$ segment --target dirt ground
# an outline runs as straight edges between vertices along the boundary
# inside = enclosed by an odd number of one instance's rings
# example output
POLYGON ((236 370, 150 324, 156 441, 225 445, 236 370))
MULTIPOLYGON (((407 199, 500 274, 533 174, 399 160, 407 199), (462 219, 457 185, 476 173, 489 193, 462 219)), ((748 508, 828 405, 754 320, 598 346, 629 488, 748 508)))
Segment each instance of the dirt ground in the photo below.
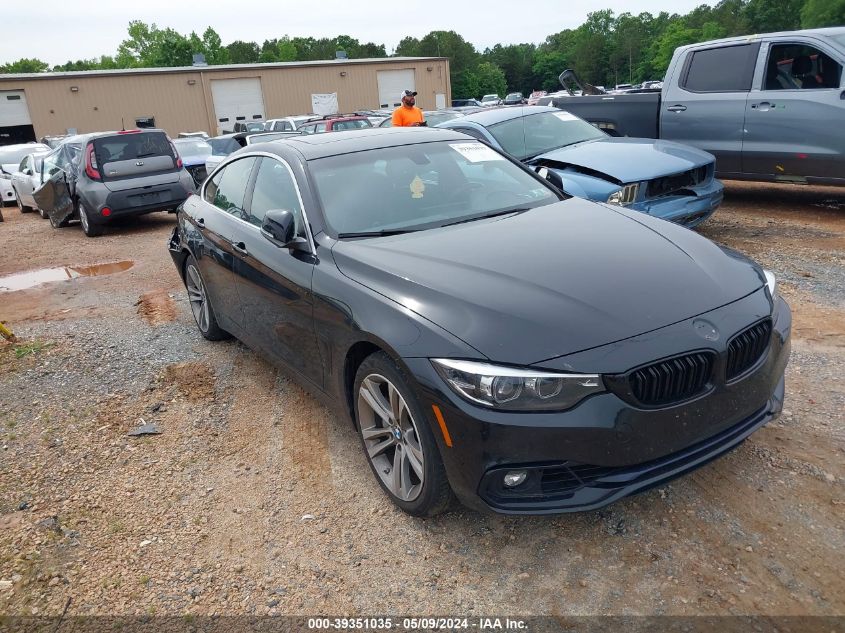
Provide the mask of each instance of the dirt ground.
POLYGON ((549 518, 488 517, 463 509, 427 521, 410 517, 391 507, 373 479, 352 429, 239 342, 207 343, 195 330, 183 288, 165 247, 175 216, 153 214, 89 240, 77 226, 56 230, 37 216, 6 207, 0 230, 0 277, 39 269, 132 261, 123 272, 88 273, 24 290, 0 293, 0 318, 18 335, 18 344, 0 344, 0 615, 55 615, 68 606, 68 615, 359 614, 465 614, 576 615, 693 614, 845 615, 845 310, 845 190, 728 182, 725 204, 699 232, 749 255, 775 272, 795 317, 785 413, 727 456, 675 482, 595 512, 549 518), (126 433, 142 423, 154 423, 161 434, 130 438, 126 433))

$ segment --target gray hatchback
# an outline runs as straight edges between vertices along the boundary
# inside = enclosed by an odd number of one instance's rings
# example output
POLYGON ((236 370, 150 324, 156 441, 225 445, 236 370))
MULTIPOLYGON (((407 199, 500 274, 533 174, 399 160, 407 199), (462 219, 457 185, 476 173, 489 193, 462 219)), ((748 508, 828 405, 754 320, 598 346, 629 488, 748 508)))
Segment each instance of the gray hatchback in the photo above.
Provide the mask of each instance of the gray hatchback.
POLYGON ((161 130, 130 130, 86 135, 80 138, 81 150, 70 164, 59 164, 48 155, 43 164, 42 186, 32 194, 38 206, 49 214, 53 226, 64 226, 77 216, 86 235, 90 237, 101 235, 106 224, 115 219, 164 210, 173 212, 195 189, 194 180, 184 168, 180 157, 169 137, 161 130))

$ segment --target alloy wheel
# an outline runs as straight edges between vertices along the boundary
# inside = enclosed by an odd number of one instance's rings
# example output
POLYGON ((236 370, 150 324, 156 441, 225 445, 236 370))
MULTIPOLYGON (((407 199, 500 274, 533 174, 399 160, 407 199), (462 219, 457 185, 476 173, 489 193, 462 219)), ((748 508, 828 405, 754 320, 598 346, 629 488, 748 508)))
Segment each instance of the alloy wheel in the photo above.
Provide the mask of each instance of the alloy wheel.
POLYGON ((417 424, 403 396, 393 383, 380 374, 369 374, 361 383, 358 396, 358 412, 361 431, 367 454, 383 484, 394 496, 403 501, 414 501, 422 492, 425 469, 425 456, 420 440, 417 424))
POLYGON ((193 264, 188 264, 186 271, 186 286, 191 309, 196 322, 201 331, 204 333, 208 332, 210 319, 209 314, 209 308, 205 288, 197 268, 193 264))
POLYGON ((79 215, 81 224, 83 229, 86 234, 90 231, 89 224, 87 213, 83 205, 79 203, 79 215))

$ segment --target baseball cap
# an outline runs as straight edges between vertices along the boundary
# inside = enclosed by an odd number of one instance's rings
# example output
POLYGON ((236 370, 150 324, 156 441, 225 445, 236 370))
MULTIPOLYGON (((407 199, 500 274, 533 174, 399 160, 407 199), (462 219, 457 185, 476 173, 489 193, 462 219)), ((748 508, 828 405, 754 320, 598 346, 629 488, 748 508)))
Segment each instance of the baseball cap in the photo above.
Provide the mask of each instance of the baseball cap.
POLYGON ((406 97, 409 97, 416 96, 418 92, 409 90, 404 90, 401 95, 400 100, 406 97))

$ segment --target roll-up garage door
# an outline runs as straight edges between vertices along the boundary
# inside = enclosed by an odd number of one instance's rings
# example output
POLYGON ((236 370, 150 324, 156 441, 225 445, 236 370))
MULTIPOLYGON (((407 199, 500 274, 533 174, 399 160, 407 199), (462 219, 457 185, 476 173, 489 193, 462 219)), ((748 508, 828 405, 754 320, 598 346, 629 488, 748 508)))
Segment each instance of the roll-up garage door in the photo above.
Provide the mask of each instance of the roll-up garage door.
POLYGON ((401 106, 401 101, 400 97, 403 90, 415 91, 415 80, 414 69, 403 69, 401 70, 395 70, 377 71, 377 76, 379 95, 379 103, 381 108, 391 108, 401 106))
POLYGON ((28 142, 36 140, 35 135, 26 100, 26 96, 23 90, 0 91, 0 145, 28 142))
POLYGON ((236 122, 241 121, 247 122, 264 118, 264 106, 260 78, 246 78, 242 79, 211 80, 211 88, 219 134, 232 131, 236 122))

